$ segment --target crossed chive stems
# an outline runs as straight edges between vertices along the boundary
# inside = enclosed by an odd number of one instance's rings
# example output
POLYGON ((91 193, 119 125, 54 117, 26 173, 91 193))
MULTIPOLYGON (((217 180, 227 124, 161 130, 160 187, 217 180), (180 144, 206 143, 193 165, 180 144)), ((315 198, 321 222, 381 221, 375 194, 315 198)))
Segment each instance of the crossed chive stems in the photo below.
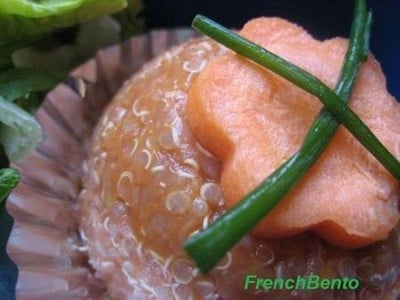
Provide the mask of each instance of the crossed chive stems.
POLYGON ((184 245, 184 249, 193 259, 202 273, 208 273, 227 252, 277 205, 319 158, 332 139, 340 123, 344 125, 381 163, 396 179, 400 181, 400 163, 384 146, 356 114, 346 104, 349 100, 354 83, 357 77, 360 65, 367 59, 372 17, 372 13, 367 11, 365 0, 356 0, 350 35, 350 41, 338 83, 333 91, 317 78, 311 74, 204 16, 198 15, 192 20, 192 27, 241 55, 280 75, 301 88, 320 99, 324 106, 310 128, 299 151, 276 170, 243 199, 203 231, 189 238, 184 245))

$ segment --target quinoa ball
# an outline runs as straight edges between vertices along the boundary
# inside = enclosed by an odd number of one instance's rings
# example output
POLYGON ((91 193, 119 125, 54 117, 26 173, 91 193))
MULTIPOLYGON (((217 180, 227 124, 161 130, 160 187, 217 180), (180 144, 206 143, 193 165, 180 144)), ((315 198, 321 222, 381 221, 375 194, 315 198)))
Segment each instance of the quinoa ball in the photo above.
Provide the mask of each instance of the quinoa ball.
POLYGON ((282 239, 262 239, 249 235, 242 239, 209 274, 203 276, 183 250, 182 245, 187 238, 205 228, 227 210, 219 183, 221 165, 196 139, 186 122, 185 107, 190 86, 200 72, 212 58, 228 50, 205 38, 192 40, 163 54, 147 64, 127 81, 111 102, 100 119, 92 137, 90 152, 84 166, 83 187, 79 197, 81 234, 88 246, 89 260, 97 275, 104 283, 111 298, 116 299, 335 299, 396 299, 400 289, 399 226, 386 241, 354 251, 341 250, 308 233, 282 239), (354 290, 282 290, 244 289, 244 280, 249 273, 260 278, 292 278, 317 274, 322 278, 354 277, 361 281, 360 288, 354 290))

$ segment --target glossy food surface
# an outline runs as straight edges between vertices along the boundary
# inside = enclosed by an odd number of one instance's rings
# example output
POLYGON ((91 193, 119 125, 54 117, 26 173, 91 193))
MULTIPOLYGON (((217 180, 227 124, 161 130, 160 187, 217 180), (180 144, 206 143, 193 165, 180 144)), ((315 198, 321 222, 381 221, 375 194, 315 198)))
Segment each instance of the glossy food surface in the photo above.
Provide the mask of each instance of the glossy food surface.
MULTIPOLYGON (((162 55, 148 64, 128 81, 109 106, 100 120, 94 134, 88 160, 84 167, 84 184, 80 195, 81 233, 87 244, 91 264, 97 276, 102 279, 110 295, 116 299, 201 299, 308 299, 312 296, 327 299, 342 295, 342 292, 322 291, 311 293, 303 291, 269 291, 243 290, 243 280, 248 273, 271 278, 279 276, 291 277, 316 273, 326 277, 349 276, 358 275, 363 281, 362 286, 356 293, 367 299, 373 299, 377 295, 393 296, 398 293, 399 259, 398 250, 399 234, 395 231, 385 243, 356 252, 343 251, 332 247, 312 236, 303 234, 292 238, 277 240, 258 239, 247 235, 208 276, 201 275, 183 251, 182 245, 188 236, 205 227, 225 211, 225 203, 219 183, 221 166, 215 158, 200 145, 187 124, 186 106, 189 87, 210 59, 226 51, 208 40, 202 39, 189 42, 162 55)), ((351 291, 346 293, 346 297, 352 297, 356 294, 351 291)))

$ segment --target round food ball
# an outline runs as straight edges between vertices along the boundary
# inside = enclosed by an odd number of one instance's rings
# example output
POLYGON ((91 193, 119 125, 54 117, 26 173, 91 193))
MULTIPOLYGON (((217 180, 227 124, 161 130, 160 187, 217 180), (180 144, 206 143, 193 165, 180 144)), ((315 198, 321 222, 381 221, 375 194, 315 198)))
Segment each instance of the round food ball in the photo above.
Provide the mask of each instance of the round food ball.
POLYGON ((249 235, 242 239, 209 274, 203 276, 183 250, 182 245, 187 238, 206 227, 224 213, 226 207, 220 184, 221 165, 212 154, 202 147, 192 132, 186 120, 186 106, 189 89, 198 75, 212 58, 226 52, 226 49, 207 39, 198 39, 190 41, 163 54, 146 65, 125 84, 104 112, 94 132, 88 160, 84 169, 83 188, 79 198, 82 234, 88 246, 90 264, 94 267, 96 276, 102 279, 111 298, 116 299, 312 299, 345 299, 353 299, 356 295, 364 299, 377 299, 381 296, 390 297, 399 289, 399 273, 400 265, 398 252, 399 232, 395 230, 387 240, 377 245, 354 251, 341 250, 332 246, 308 233, 282 239, 264 239, 249 235), (322 278, 354 277, 362 282, 357 290, 344 290, 266 289, 260 284, 251 283, 253 278, 268 279, 305 277, 315 273, 322 278))

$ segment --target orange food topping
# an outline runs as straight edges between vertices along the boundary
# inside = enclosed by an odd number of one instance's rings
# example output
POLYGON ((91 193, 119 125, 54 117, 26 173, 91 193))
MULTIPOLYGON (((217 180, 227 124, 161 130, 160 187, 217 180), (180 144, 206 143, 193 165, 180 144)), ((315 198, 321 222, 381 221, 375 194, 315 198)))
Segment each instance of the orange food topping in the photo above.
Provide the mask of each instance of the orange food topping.
MULTIPOLYGON (((188 122, 201 144, 215 155, 223 164, 220 183, 228 206, 233 206, 298 150, 311 124, 322 107, 317 99, 284 79, 236 54, 230 52, 214 59, 202 72, 191 87, 187 108, 188 122)), ((324 239, 342 248, 357 248, 385 238, 398 221, 400 216, 398 209, 399 184, 358 142, 349 132, 340 127, 326 151, 308 173, 276 208, 255 229, 255 234, 265 237, 282 237, 305 231, 312 230, 324 239)), ((314 39, 300 27, 278 18, 261 18, 249 21, 240 34, 315 75, 332 88, 337 82, 347 47, 347 40, 337 38, 321 42, 314 39)), ((400 158, 400 105, 386 90, 384 76, 377 61, 370 55, 368 61, 363 65, 349 104, 392 153, 400 158)))

